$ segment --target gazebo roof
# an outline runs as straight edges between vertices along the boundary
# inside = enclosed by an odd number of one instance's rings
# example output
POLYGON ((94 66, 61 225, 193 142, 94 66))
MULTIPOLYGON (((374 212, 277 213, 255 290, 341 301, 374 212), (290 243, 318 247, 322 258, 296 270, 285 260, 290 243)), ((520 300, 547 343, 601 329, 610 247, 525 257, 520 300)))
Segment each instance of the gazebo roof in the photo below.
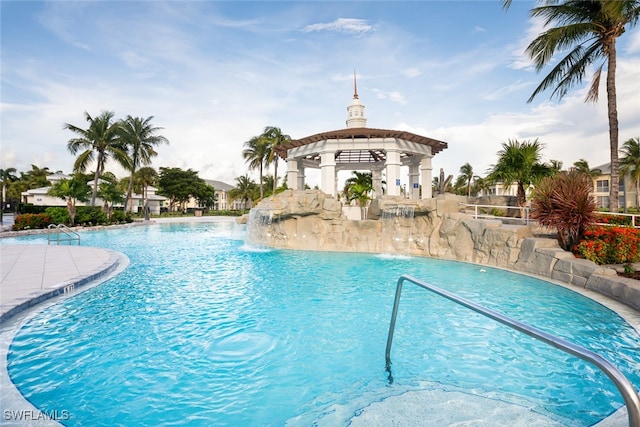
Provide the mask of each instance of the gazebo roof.
MULTIPOLYGON (((276 147, 276 152, 282 159, 287 159, 287 150, 325 140, 350 139, 394 138, 430 146, 433 155, 447 148, 447 143, 445 142, 422 136, 405 131, 369 128, 346 128, 344 129, 322 132, 299 139, 290 141, 276 147)), ((374 158, 379 156, 384 153, 376 153, 374 158)))

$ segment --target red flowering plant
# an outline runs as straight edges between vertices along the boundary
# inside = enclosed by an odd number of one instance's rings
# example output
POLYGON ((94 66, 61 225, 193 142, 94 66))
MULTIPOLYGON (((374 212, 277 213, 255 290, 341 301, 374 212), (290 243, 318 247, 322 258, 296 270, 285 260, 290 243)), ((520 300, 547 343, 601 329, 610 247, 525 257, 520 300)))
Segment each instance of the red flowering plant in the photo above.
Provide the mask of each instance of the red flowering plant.
POLYGON ((588 229, 585 233, 584 239, 574 246, 573 251, 576 256, 590 260, 600 265, 613 264, 622 264, 640 262, 640 229, 629 227, 599 226, 595 226, 588 229))
POLYGON ((595 202, 590 193, 592 189, 592 182, 589 176, 576 170, 567 173, 562 172, 550 177, 546 177, 536 184, 536 188, 532 196, 532 208, 531 217, 537 220, 541 225, 557 229, 558 242, 562 248, 569 251, 580 242, 588 227, 595 223, 595 202))

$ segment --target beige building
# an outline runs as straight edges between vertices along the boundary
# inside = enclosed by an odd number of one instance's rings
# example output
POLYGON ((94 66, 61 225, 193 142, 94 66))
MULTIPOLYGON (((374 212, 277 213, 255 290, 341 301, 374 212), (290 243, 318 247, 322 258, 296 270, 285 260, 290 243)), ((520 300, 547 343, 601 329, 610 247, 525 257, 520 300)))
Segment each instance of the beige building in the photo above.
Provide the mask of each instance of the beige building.
MULTIPOLYGON (((52 186, 46 186, 25 191, 21 193, 21 199, 22 203, 29 204, 36 206, 57 206, 66 207, 66 201, 61 198, 47 195, 52 186)), ((165 206, 166 198, 156 194, 157 188, 149 186, 147 189, 148 203, 151 214, 160 214, 161 208, 165 206)), ((135 193, 132 195, 133 205, 133 212, 142 212, 144 204, 143 196, 135 193)), ((58 182, 64 179, 70 179, 73 177, 65 174, 57 173, 52 175, 47 176, 47 180, 53 185, 58 182)), ((102 206, 105 202, 101 199, 96 197, 96 206, 102 206)), ((88 202, 82 202, 78 201, 77 206, 88 206, 88 202)), ((116 204, 115 207, 124 208, 123 204, 116 204)), ((91 188, 93 185, 93 180, 88 183, 91 188)))
MULTIPOLYGON (((610 162, 593 168, 592 170, 600 170, 601 174, 593 178, 593 195, 596 200, 597 208, 608 208, 610 205, 609 192, 610 194, 611 171, 610 162)), ((619 184, 619 206, 621 209, 630 208, 638 208, 638 201, 636 185, 635 181, 629 176, 622 176, 621 174, 619 184)))

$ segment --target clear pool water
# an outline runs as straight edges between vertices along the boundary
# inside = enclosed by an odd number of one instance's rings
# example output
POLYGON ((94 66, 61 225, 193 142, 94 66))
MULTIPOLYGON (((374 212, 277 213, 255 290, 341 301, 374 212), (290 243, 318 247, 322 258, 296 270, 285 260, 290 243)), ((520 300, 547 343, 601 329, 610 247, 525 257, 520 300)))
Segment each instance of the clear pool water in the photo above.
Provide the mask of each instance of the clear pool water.
MULTIPOLYGON (((411 390, 434 388, 463 390, 521 404, 568 425, 592 425, 624 404, 614 385, 596 368, 412 285, 404 288, 392 350, 394 384, 387 383, 384 354, 396 282, 404 272, 598 352, 618 366, 638 388, 640 384, 640 335, 612 311, 569 290, 536 279, 475 265, 422 258, 395 258, 369 254, 260 250, 247 246, 235 230, 234 222, 169 224, 81 234, 82 244, 123 251, 131 260, 130 268, 115 278, 46 309, 23 326, 10 345, 7 364, 10 377, 24 396, 44 412, 67 410, 71 418, 64 424, 76 426, 191 425, 215 426, 348 425, 352 415, 372 403, 411 390)), ((43 236, 3 240, 7 243, 42 243, 43 236)))

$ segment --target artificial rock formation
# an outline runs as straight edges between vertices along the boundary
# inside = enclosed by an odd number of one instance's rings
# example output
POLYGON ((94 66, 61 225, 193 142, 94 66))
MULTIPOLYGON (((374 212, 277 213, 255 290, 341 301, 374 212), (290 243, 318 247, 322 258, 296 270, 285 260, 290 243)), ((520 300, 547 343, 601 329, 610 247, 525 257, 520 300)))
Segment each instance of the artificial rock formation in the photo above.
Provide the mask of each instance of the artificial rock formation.
POLYGON ((555 239, 533 237, 531 226, 503 224, 500 220, 474 219, 473 215, 464 212, 463 204, 467 201, 464 197, 445 195, 423 200, 409 200, 398 197, 389 197, 374 201, 368 209, 366 220, 350 220, 342 213, 342 202, 317 190, 287 191, 263 200, 252 210, 250 215, 240 218, 238 222, 246 222, 250 240, 254 243, 271 247, 302 250, 381 253, 423 256, 463 261, 509 269, 559 281, 595 291, 621 301, 640 311, 640 285, 638 281, 617 276, 615 271, 575 257, 561 249, 555 239))

